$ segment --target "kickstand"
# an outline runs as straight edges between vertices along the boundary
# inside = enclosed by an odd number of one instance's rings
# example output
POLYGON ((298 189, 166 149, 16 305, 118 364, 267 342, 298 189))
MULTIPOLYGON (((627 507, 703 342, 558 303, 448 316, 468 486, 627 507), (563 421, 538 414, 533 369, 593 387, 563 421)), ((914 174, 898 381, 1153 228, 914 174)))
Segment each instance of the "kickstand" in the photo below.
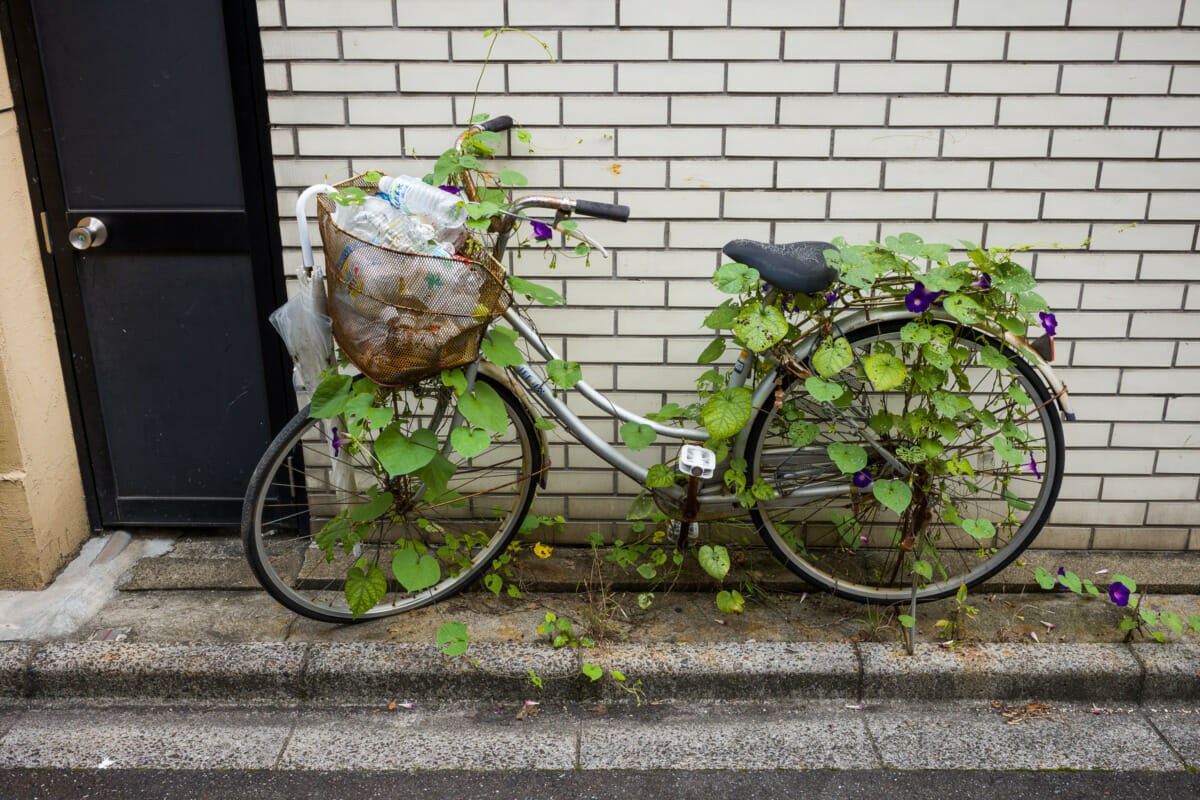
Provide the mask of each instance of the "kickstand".
POLYGON ((910 656, 914 655, 917 609, 918 575, 914 570, 912 581, 909 616, 912 620, 912 627, 901 626, 901 630, 904 641, 905 651, 910 656))

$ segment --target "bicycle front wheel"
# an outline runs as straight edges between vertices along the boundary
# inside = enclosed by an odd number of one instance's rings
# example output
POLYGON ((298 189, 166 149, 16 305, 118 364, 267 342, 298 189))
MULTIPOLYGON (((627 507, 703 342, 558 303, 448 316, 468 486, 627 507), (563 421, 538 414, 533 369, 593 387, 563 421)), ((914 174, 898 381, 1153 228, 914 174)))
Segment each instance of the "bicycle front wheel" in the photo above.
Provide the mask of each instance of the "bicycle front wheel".
POLYGON ((903 359, 910 371, 918 366, 919 348, 900 340, 904 320, 872 324, 846 335, 854 354, 853 376, 841 379, 849 393, 836 403, 817 403, 804 389, 804 382, 790 375, 783 378, 783 403, 769 396, 752 424, 746 450, 751 479, 762 478, 775 492, 774 500, 761 501, 750 512, 763 539, 782 563, 806 581, 841 597, 862 602, 895 603, 910 598, 915 566, 920 568, 917 597, 924 602, 953 595, 962 585, 974 586, 1002 570, 1026 548, 1045 524, 1059 491, 1063 473, 1063 431, 1057 409, 1035 369, 994 338, 975 330, 962 331, 954 344, 968 350, 957 388, 995 427, 956 421, 957 438, 945 440, 941 460, 956 462, 953 471, 922 466, 920 448, 923 432, 897 427, 878 434, 870 422, 911 411, 914 399, 898 391, 878 391, 863 375, 863 361, 882 351, 903 359), (860 445, 869 453, 866 479, 900 480, 914 486, 914 499, 904 518, 881 506, 868 486, 859 487, 832 462, 827 446, 835 443, 860 445), (1029 463, 1011 464, 997 456, 992 440, 1002 427, 1008 439, 1018 441, 1029 463), (795 447, 796 421, 815 423, 819 431, 814 441, 795 447), (994 348, 1009 361, 1006 368, 987 367, 978 360, 985 348, 994 348), (902 533, 906 522, 916 535, 902 533))
POLYGON ((528 512, 543 465, 543 455, 530 414, 507 387, 481 374, 477 380, 491 386, 503 401, 507 422, 504 434, 491 433, 490 446, 468 460, 446 445, 454 410, 450 389, 432 381, 393 391, 389 398, 406 434, 423 428, 435 432, 442 459, 436 471, 390 477, 381 469, 370 440, 355 449, 340 441, 337 419, 309 419, 307 406, 296 415, 267 449, 252 477, 243 507, 242 538, 248 561, 259 582, 277 601, 296 613, 325 622, 358 622, 413 610, 449 597, 465 588, 502 555, 528 512), (357 566, 365 574, 377 566, 387 584, 385 594, 374 607, 356 617, 347 599, 346 583, 349 570, 357 566), (415 568, 395 567, 392 560, 405 549, 420 557, 420 585, 427 584, 436 564, 436 583, 408 592, 396 575, 411 576, 415 568), (376 515, 379 502, 387 502, 386 512, 376 515), (432 490, 418 474, 437 486, 432 490), (374 510, 359 511, 374 501, 374 510), (386 491, 391 501, 379 501, 386 491))

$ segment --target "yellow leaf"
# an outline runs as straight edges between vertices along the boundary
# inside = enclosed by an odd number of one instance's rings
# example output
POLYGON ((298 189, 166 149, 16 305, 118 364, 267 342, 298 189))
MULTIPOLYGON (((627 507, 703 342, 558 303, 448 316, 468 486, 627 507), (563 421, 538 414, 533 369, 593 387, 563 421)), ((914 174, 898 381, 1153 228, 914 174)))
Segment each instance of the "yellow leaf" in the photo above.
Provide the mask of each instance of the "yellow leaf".
POLYGON ((552 553, 553 549, 551 546, 545 545, 540 542, 534 545, 534 552, 537 557, 544 559, 549 557, 552 553))

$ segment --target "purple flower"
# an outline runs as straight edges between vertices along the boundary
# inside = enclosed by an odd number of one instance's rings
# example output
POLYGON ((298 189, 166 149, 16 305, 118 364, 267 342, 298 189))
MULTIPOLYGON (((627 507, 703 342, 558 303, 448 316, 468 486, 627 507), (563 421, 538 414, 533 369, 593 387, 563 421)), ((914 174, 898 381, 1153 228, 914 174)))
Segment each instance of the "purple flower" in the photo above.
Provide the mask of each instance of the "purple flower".
POLYGON ((1109 588, 1109 596, 1111 601, 1118 606, 1125 607, 1129 604, 1130 591, 1126 586, 1119 582, 1113 582, 1109 588))
POLYGON ((535 239, 543 241, 551 239, 553 235, 552 229, 544 223, 536 221, 531 221, 535 239))
POLYGON ((1053 313, 1043 312, 1039 312, 1039 320, 1047 335, 1052 337, 1056 335, 1057 320, 1053 313))
POLYGON ((972 286, 986 291, 991 288, 992 282, 990 276, 984 272, 980 279, 973 283, 972 286))
MULTIPOLYGON (((1055 580, 1058 590, 1063 591, 1067 591, 1067 588, 1062 584, 1060 579, 1056 576, 1055 580)), ((1059 567, 1057 571, 1057 576, 1065 577, 1066 572, 1064 567, 1059 567)))
POLYGON ((1039 481, 1042 477, 1042 476, 1037 467, 1036 457, 1032 453, 1029 463, 1022 466, 1021 469, 1022 472, 1031 472, 1039 481))
POLYGON ((442 185, 438 187, 443 191, 456 195, 461 193, 461 188, 451 185, 442 185))
POLYGON ((853 474, 852 479, 853 485, 861 489, 865 489, 871 485, 873 481, 873 477, 869 469, 863 469, 853 474))
POLYGON ((914 283, 914 288, 905 298, 905 304, 909 311, 920 314, 939 302, 939 300, 946 292, 941 291, 933 292, 929 291, 920 281, 914 283))
POLYGON ((826 293, 825 298, 828 305, 831 305, 838 299, 840 291, 836 288, 826 293))
POLYGON ((331 443, 334 457, 338 457, 340 449, 350 441, 339 436, 338 429, 335 425, 332 429, 332 435, 331 443))

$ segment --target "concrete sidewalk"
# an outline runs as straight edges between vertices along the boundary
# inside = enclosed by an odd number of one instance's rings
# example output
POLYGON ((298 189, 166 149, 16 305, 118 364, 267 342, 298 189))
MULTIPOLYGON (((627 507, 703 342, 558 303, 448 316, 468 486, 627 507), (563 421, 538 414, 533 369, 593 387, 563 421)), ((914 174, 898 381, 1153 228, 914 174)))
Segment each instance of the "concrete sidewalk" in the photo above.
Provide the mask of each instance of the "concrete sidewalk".
MULTIPOLYGON (((969 599, 980 612, 957 633, 955 646, 942 646, 934 622, 953 615, 952 602, 920 606, 916 653, 905 654, 893 615, 820 595, 806 595, 786 571, 749 551, 739 576, 758 589, 744 614, 728 617, 716 611, 712 590, 659 592, 649 611, 620 591, 598 603, 573 591, 590 568, 591 551, 559 548, 551 560, 527 564, 524 597, 519 602, 475 590, 431 609, 362 625, 331 626, 298 618, 273 602, 251 579, 235 538, 189 536, 168 541, 137 535, 118 566, 90 564, 103 542, 93 541, 53 588, 41 593, 0 593, 0 618, 10 641, 0 642, 0 698, 20 703, 80 699, 119 703, 362 704, 389 698, 420 702, 537 700, 549 703, 620 703, 632 701, 831 702, 846 705, 938 701, 1039 701, 1139 705, 1194 702, 1200 695, 1200 640, 1186 635, 1181 643, 1121 642, 1117 609, 1106 601, 1028 589, 1028 577, 1006 575, 969 599), (553 649, 535 631, 548 610, 608 635, 594 649, 553 649), (435 648, 436 629, 448 619, 466 622, 474 639, 466 658, 446 659, 435 648), (584 662, 622 672, 639 689, 636 698, 609 676, 594 682, 580 674, 584 662)), ((1131 575, 1156 593, 1152 606, 1188 616, 1200 610, 1200 561, 1197 556, 1033 552, 1027 561, 1089 574, 1106 568, 1131 575)), ((684 579, 685 588, 700 589, 703 577, 684 579)))

